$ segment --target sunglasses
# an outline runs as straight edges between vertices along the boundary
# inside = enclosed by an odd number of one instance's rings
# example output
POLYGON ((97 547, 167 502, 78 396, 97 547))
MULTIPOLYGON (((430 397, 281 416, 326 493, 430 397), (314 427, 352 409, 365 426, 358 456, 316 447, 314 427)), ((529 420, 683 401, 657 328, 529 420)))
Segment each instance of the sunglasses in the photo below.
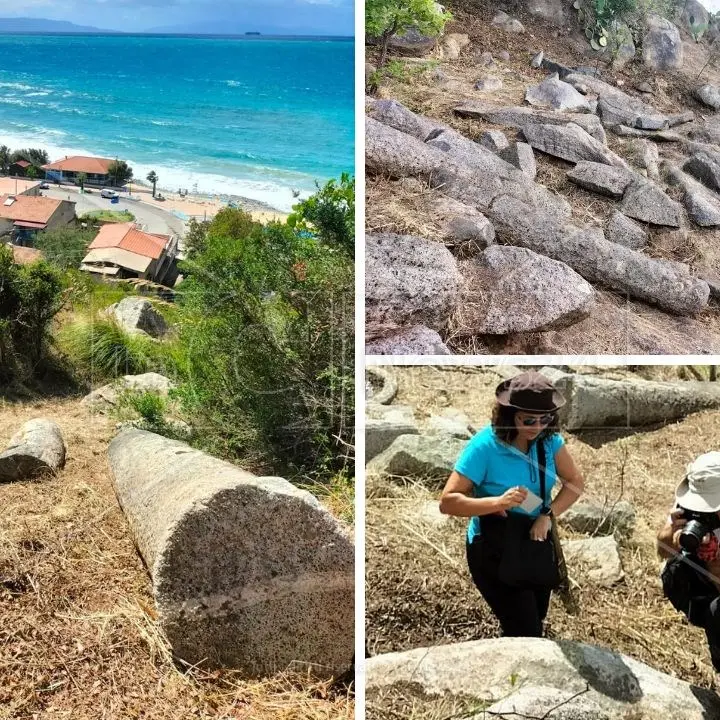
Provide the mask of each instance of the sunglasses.
POLYGON ((520 421, 523 426, 527 427, 531 427, 537 424, 543 425, 545 426, 551 424, 555 418, 555 414, 544 414, 546 415, 529 417, 525 418, 520 421))

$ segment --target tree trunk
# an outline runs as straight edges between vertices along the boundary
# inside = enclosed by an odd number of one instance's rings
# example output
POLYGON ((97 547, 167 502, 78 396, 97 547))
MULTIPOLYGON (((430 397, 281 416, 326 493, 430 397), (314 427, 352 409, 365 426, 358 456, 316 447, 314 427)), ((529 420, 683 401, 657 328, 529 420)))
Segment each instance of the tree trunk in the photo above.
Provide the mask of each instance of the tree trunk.
POLYGON ((153 182, 153 191, 152 195, 154 199, 155 198, 156 192, 156 182, 153 182))
POLYGON ((709 369, 709 380, 713 382, 717 381, 717 367, 716 365, 712 365, 709 369))
POLYGON ((397 32, 398 26, 397 18, 393 23, 391 27, 384 32, 381 37, 381 53, 378 65, 378 69, 383 68, 386 62, 389 42, 390 38, 397 32))

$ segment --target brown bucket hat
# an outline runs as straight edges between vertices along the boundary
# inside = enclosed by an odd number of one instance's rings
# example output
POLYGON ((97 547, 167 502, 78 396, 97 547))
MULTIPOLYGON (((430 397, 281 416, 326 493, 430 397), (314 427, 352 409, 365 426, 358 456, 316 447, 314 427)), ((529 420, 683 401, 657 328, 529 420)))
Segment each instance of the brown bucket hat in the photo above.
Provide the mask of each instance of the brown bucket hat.
POLYGON ((520 374, 499 384, 496 389, 496 399, 499 404, 510 407, 531 412, 554 412, 565 404, 565 398, 553 385, 550 380, 539 372, 529 371, 520 374))

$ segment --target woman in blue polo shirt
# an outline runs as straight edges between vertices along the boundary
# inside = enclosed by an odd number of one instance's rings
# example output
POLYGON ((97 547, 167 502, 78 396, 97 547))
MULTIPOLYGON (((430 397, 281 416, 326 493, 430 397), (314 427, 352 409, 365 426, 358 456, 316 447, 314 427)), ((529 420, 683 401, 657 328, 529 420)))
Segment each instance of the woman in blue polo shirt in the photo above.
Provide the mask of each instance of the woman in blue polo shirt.
POLYGON ((498 570, 503 551, 501 530, 508 513, 519 513, 535 518, 534 522, 528 521, 531 539, 539 541, 548 539, 552 521, 575 502, 583 490, 583 479, 559 432, 557 411, 566 401, 546 377, 536 372, 525 372, 500 384, 496 390, 496 402, 490 423, 470 440, 459 457, 442 493, 440 508, 444 514, 470 518, 467 534, 467 561, 473 581, 499 621, 504 636, 541 637, 551 595, 550 588, 525 588, 507 585, 499 579, 498 570), (545 451, 545 498, 541 498, 538 447, 542 441, 545 451), (553 501, 552 490, 558 480, 563 485, 553 501))

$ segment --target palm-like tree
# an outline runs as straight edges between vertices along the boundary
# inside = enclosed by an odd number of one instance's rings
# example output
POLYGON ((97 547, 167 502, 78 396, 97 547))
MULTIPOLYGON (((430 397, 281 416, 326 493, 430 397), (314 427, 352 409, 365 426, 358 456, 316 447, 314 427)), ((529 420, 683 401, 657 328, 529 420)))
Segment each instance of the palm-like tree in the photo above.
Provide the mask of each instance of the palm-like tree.
POLYGON ((153 169, 147 176, 147 180, 152 184, 153 188, 152 195, 155 199, 156 191, 156 185, 159 179, 159 177, 153 169))
POLYGON ((79 172, 76 178, 80 186, 82 192, 83 190, 84 192, 84 184, 87 179, 87 174, 83 172, 79 172))

